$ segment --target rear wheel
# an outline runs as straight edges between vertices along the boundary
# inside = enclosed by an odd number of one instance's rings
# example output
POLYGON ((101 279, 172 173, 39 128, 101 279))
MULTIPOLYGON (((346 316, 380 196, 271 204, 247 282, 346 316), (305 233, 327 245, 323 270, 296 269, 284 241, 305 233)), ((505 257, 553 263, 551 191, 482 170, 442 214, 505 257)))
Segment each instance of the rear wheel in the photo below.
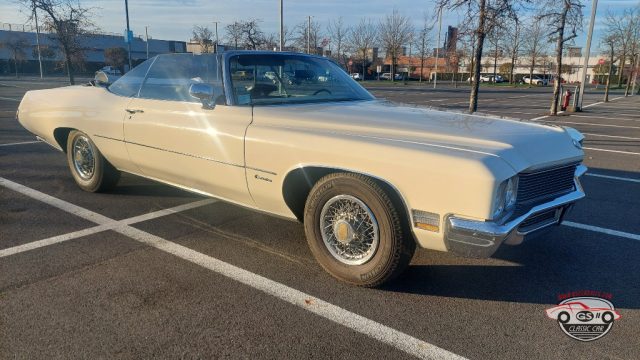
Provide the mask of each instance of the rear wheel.
POLYGON ((117 183, 120 177, 120 172, 116 169, 105 159, 92 141, 85 133, 75 130, 69 133, 67 144, 67 158, 69 167, 72 175, 79 187, 88 192, 102 192, 112 189, 117 183))
POLYGON ((311 250, 317 260, 325 270, 338 279, 355 285, 370 287, 378 286, 396 277, 403 272, 408 265, 415 250, 415 242, 404 225, 404 220, 390 197, 375 180, 358 174, 346 173, 334 173, 326 176, 319 180, 312 189, 305 206, 304 220, 306 236, 311 250))

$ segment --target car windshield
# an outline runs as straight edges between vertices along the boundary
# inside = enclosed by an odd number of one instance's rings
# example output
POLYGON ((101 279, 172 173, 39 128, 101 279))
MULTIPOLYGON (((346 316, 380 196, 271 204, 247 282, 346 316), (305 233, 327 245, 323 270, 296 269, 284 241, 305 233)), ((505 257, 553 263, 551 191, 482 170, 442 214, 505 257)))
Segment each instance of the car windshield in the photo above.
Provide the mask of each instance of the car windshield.
POLYGON ((230 61, 231 82, 236 104, 241 105, 267 105, 312 102, 370 100, 374 97, 364 89, 336 64, 329 60, 310 56, 290 54, 243 54, 231 56, 230 61))

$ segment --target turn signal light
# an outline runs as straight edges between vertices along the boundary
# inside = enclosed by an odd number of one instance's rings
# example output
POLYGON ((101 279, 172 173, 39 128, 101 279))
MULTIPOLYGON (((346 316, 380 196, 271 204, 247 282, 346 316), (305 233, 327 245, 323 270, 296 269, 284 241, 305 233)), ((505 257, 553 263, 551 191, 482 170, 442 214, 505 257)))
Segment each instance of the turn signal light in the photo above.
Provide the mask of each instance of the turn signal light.
POLYGON ((414 226, 420 229, 429 231, 434 232, 439 232, 439 226, 440 218, 438 214, 414 209, 412 211, 414 226))

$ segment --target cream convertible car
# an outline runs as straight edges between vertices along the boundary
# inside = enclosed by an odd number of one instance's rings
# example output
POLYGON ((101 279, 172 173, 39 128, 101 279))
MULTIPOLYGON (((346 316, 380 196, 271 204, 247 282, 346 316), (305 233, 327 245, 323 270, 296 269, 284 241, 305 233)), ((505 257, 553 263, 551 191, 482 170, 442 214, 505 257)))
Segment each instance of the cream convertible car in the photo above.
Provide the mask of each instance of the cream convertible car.
POLYGON ((377 100, 329 59, 301 54, 235 51, 217 55, 163 54, 141 64, 109 86, 76 86, 27 92, 17 113, 21 124, 46 142, 66 153, 71 173, 81 189, 92 192, 107 190, 117 184, 120 172, 127 172, 255 209, 303 222, 311 251, 322 266, 336 278, 357 285, 376 286, 400 274, 409 263, 417 246, 475 257, 490 257, 502 243, 517 244, 527 235, 559 223, 570 206, 585 195, 578 179, 584 172, 581 134, 572 129, 487 117, 400 106, 377 100))

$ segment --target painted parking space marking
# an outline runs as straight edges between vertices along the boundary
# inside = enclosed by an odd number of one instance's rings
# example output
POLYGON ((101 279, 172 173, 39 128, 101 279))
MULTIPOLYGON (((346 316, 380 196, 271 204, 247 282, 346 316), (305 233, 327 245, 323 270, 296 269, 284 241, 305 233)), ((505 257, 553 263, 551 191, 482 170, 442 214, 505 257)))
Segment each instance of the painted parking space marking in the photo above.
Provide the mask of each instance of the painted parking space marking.
POLYGON ((614 180, 629 182, 636 183, 640 183, 640 179, 629 178, 625 177, 613 176, 601 174, 587 173, 584 175, 588 176, 602 178, 614 180))
POLYGON ((581 134, 585 135, 597 137, 603 137, 620 139, 633 140, 640 140, 640 138, 623 136, 613 135, 598 134, 592 133, 586 133, 584 132, 581 134))
POLYGON ((123 222, 119 222, 97 213, 1 177, 0 185, 67 212, 101 225, 108 225, 114 222, 118 223, 111 229, 132 239, 173 255, 258 290, 331 321, 417 357, 425 359, 466 359, 458 355, 402 332, 354 313, 308 294, 225 262, 133 227, 123 222))
POLYGON ((640 152, 635 152, 616 150, 607 149, 595 148, 587 147, 583 147, 583 149, 587 150, 605 152, 616 153, 620 154, 631 155, 640 155, 640 152))
POLYGON ((573 222, 569 221, 563 221, 561 225, 565 226, 596 232, 614 236, 619 237, 627 238, 628 239, 640 241, 640 235, 611 229, 604 228, 596 226, 578 223, 573 222))
POLYGON ((9 248, 0 250, 0 258, 36 249, 47 246, 64 242, 86 236, 113 229, 122 225, 130 225, 173 214, 193 209, 214 203, 218 200, 212 199, 205 199, 149 213, 118 221, 112 221, 108 223, 85 229, 48 238, 9 248))
POLYGON ((21 145, 33 144, 38 143, 43 143, 40 141, 27 141, 25 142, 20 142, 10 143, 0 144, 0 147, 14 146, 21 145))
POLYGON ((19 99, 12 98, 6 97, 0 97, 0 100, 13 101, 18 102, 22 101, 19 99))
POLYGON ((546 121, 549 123, 562 123, 578 125, 587 125, 591 126, 610 127, 621 128, 636 129, 640 129, 640 127, 636 126, 625 126, 621 125, 603 124, 592 123, 582 122, 559 121, 546 121))
POLYGON ((577 115, 573 114, 569 116, 572 117, 580 118, 597 119, 613 120, 628 121, 640 121, 640 119, 635 119, 623 118, 612 116, 606 117, 602 116, 586 115, 577 115))

